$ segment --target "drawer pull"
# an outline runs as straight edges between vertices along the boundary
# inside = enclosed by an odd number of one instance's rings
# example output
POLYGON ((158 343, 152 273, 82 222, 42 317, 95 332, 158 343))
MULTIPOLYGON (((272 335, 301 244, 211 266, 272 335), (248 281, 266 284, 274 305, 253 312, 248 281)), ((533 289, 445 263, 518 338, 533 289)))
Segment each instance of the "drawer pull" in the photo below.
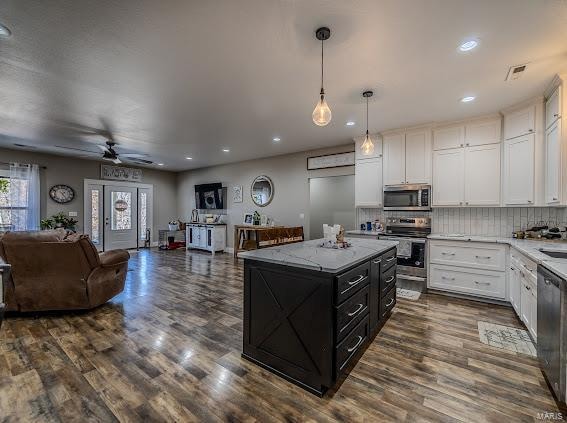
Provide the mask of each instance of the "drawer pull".
POLYGON ((350 313, 347 314, 347 316, 351 317, 359 313, 360 311, 364 306, 361 302, 359 305, 358 303, 358 308, 354 311, 350 313))
POLYGON ((454 277, 450 278, 445 276, 441 276, 442 279, 445 280, 449 280, 454 281, 455 279, 454 277))
POLYGON ((480 285, 489 285, 492 283, 488 282, 483 282, 475 281, 474 280, 475 284, 480 285))
POLYGON ((548 279, 544 279, 545 283, 548 285, 552 284, 550 283, 552 282, 548 279))
POLYGON ((453 252, 449 253, 451 252, 441 252, 442 256, 443 255, 455 256, 455 253, 453 252))
POLYGON ((394 256, 386 260, 386 262, 391 262, 391 261, 396 259, 396 256, 394 256))
POLYGON ((395 277, 396 276, 392 276, 387 280, 384 282, 387 284, 393 281, 395 277))
POLYGON ((362 342, 364 338, 363 337, 359 335, 356 344, 352 347, 347 349, 347 352, 352 352, 358 348, 362 342))
POLYGON ((373 260, 372 263, 377 264, 381 263, 381 259, 376 259, 378 260, 373 260))
POLYGON ((531 287, 530 287, 526 285, 525 286, 526 290, 531 291, 531 287))
POLYGON ((340 293, 341 295, 347 292, 351 289, 353 288, 357 285, 362 281, 366 279, 367 277, 363 275, 359 275, 358 278, 355 279, 348 282, 348 287, 340 293))
POLYGON ((534 271, 533 269, 528 267, 523 263, 522 264, 522 265, 525 269, 531 273, 534 271))
POLYGON ((478 259, 491 259, 491 256, 482 256, 476 255, 475 257, 478 259))
POLYGON ((391 306, 394 302, 395 301, 393 297, 388 304, 387 303, 385 307, 387 307, 391 306))

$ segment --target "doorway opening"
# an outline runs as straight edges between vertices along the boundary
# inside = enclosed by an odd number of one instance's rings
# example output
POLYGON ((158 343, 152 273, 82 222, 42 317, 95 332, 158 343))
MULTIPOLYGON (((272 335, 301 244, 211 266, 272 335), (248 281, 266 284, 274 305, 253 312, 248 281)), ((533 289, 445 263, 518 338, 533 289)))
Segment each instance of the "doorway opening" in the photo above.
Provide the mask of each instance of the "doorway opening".
POLYGON ((88 234, 99 251, 106 251, 114 249, 133 249, 146 245, 148 240, 151 242, 151 237, 153 201, 153 186, 145 184, 97 180, 85 180, 84 185, 84 233, 88 234))

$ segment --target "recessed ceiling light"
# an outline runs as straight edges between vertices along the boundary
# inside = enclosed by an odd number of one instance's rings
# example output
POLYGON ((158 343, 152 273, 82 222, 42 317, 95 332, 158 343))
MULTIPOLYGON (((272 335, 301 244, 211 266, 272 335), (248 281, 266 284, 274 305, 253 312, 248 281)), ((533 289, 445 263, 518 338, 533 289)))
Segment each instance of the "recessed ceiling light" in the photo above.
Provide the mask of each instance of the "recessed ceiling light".
POLYGON ((281 140, 282 139, 278 137, 274 137, 273 140, 275 142, 280 142, 281 140))
POLYGON ((159 163, 156 165, 160 166, 164 166, 164 164, 163 163, 159 163))
POLYGON ((186 157, 186 160, 191 160, 194 158, 190 157, 186 157))
POLYGON ((355 124, 355 122, 353 121, 347 121, 346 124, 348 126, 354 126, 355 124))
POLYGON ((11 32, 7 27, 1 24, 0 25, 0 37, 2 37, 6 38, 10 37, 12 33, 11 32))
POLYGON ((461 99, 460 101, 464 103, 473 102, 471 101, 475 100, 475 96, 466 96, 462 98, 461 99))
POLYGON ((222 151, 227 153, 230 152, 230 149, 223 149, 222 151))
POLYGON ((464 42, 459 46, 459 50, 462 52, 467 52, 472 50, 477 47, 479 43, 478 40, 476 40, 472 39, 474 40, 469 40, 464 42))

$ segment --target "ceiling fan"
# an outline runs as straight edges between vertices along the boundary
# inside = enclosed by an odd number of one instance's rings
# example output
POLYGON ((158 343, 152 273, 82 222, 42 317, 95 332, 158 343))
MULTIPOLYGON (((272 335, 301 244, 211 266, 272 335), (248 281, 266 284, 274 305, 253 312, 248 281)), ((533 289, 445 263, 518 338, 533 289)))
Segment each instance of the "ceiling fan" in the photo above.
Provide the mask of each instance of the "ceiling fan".
MULTIPOLYGON (((66 126, 71 128, 75 134, 91 136, 100 136, 106 138, 105 145, 97 144, 96 145, 102 152, 102 160, 110 161, 116 164, 120 164, 123 162, 131 162, 135 164, 144 164, 148 165, 153 164, 153 161, 146 159, 147 155, 146 154, 136 153, 120 152, 116 150, 117 144, 107 123, 108 122, 102 121, 104 129, 92 128, 86 126, 75 124, 67 124, 66 126)), ((82 148, 57 145, 55 147, 69 150, 78 151, 91 154, 88 156, 81 156, 91 158, 95 155, 100 155, 97 152, 82 148)))

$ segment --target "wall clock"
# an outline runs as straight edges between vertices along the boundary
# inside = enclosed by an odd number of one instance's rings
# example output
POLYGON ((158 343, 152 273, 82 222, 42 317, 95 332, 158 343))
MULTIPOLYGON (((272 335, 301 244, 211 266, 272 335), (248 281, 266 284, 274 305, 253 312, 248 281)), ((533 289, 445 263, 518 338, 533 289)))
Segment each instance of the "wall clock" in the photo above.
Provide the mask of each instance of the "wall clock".
POLYGON ((55 185, 50 189, 49 194, 50 198, 57 203, 64 204, 68 203, 73 200, 75 194, 73 189, 69 186, 65 185, 55 185))

